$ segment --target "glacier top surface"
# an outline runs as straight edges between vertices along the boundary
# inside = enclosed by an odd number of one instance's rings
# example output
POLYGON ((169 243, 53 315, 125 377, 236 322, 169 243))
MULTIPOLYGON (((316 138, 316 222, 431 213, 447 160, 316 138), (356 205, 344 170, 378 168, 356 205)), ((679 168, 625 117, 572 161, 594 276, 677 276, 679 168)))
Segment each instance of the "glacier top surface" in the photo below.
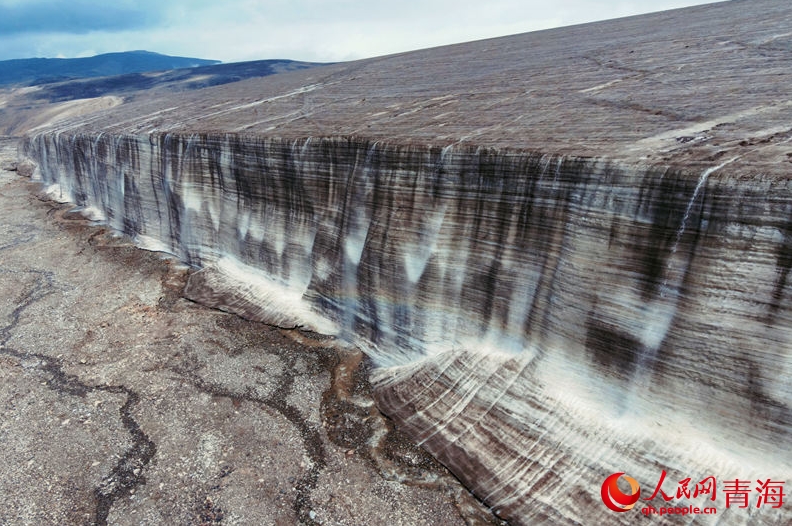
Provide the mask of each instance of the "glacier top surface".
POLYGON ((288 73, 190 92, 155 96, 86 117, 50 123, 50 129, 85 132, 160 133, 226 132, 278 137, 357 136, 368 140, 440 146, 458 144, 611 158, 641 162, 715 165, 735 159, 735 165, 751 166, 758 172, 787 173, 792 152, 792 6, 787 0, 736 0, 727 2, 399 54, 288 73))

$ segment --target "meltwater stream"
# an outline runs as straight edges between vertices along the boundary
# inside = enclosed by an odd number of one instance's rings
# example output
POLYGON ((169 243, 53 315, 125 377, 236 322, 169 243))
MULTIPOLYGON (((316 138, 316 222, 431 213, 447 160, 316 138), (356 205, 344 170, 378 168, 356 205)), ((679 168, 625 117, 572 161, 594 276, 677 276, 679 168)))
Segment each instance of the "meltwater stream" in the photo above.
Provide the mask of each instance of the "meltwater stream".
MULTIPOLYGON (((636 363, 628 394, 624 399, 622 407, 625 412, 634 410, 646 385, 651 383, 656 370, 660 366, 658 353, 678 310, 678 303, 684 292, 685 278, 692 261, 690 247, 680 253, 680 245, 691 220, 693 209, 705 189, 709 176, 740 158, 734 157, 713 167, 709 167, 702 171, 684 210, 667 258, 665 273, 658 297, 647 301, 642 307, 642 316, 645 326, 640 340, 641 348, 637 353, 636 363)), ((708 219, 699 218, 697 228, 701 228, 701 222, 708 219)))

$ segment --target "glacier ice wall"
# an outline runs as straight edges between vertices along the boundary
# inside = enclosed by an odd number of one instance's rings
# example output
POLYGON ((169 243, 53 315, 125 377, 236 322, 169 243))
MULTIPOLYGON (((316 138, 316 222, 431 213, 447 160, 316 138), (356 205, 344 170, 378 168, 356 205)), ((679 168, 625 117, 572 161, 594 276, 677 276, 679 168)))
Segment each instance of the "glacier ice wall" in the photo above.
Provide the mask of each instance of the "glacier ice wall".
MULTIPOLYGON (((187 295, 249 318, 336 334, 366 351, 378 366, 373 375, 381 407, 503 516, 518 523, 630 523, 636 516, 609 512, 598 499, 601 482, 612 473, 623 470, 649 487, 664 468, 669 473, 668 492, 684 477, 792 480, 792 461, 787 447, 792 429, 792 335, 789 272, 792 267, 792 205, 789 180, 731 173, 729 161, 682 168, 457 145, 441 147, 368 141, 357 137, 286 139, 226 133, 103 134, 55 132, 27 138, 22 152, 38 164, 40 177, 52 194, 75 203, 148 248, 166 251, 201 269, 191 277, 187 295)), ((726 509, 721 494, 717 518, 698 517, 702 524, 742 524, 791 520, 788 509, 726 509)), ((703 498, 676 501, 699 505, 703 498)))

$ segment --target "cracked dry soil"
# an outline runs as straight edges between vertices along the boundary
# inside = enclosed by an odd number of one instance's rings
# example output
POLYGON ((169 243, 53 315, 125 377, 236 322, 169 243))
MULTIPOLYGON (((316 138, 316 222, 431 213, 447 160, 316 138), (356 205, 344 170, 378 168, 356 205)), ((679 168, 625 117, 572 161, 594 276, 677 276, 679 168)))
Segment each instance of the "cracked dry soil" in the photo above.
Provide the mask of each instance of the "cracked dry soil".
POLYGON ((213 524, 287 525, 292 524, 496 524, 500 522, 432 458, 400 435, 374 406, 366 379, 367 363, 359 353, 337 347, 331 338, 254 323, 189 302, 181 296, 188 270, 170 258, 136 249, 127 241, 69 211, 70 207, 36 199, 37 186, 14 174, 15 142, 0 139, 0 440, 4 453, 0 468, 0 524, 118 525, 213 524))

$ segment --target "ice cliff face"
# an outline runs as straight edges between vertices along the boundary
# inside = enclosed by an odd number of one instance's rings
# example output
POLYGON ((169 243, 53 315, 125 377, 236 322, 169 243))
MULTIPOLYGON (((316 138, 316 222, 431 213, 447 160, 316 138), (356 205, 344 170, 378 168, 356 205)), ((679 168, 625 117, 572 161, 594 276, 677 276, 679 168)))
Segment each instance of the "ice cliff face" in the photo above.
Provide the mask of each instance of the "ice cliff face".
POLYGON ((23 149, 54 196, 72 201, 148 248, 168 251, 202 269, 191 278, 186 295, 250 318, 333 333, 365 350, 378 366, 372 374, 380 407, 504 517, 519 524, 632 524, 641 519, 668 524, 790 524, 792 508, 772 487, 786 494, 792 486, 792 334, 790 288, 792 261, 792 108, 787 88, 792 82, 792 6, 776 0, 737 0, 696 8, 340 64, 175 95, 137 99, 102 113, 55 122, 27 138, 23 149), (608 510, 606 478, 622 471, 638 482, 642 501, 626 513, 608 510), (716 514, 638 518, 647 506, 716 507, 716 514), (740 507, 733 487, 748 484, 747 507, 740 507), (701 493, 713 476, 715 493, 701 493))
MULTIPOLYGON (((239 134, 41 134, 26 141, 25 155, 37 161, 43 182, 59 197, 70 200, 147 247, 170 252, 203 269, 192 277, 187 295, 251 318, 335 333, 365 350, 379 366, 375 376, 381 406, 499 512, 517 522, 598 517, 612 523, 624 518, 595 501, 601 483, 608 474, 623 470, 649 485, 666 468, 671 486, 683 478, 790 478, 788 443, 792 428, 789 284, 792 220, 788 180, 746 181, 729 174, 729 160, 695 170, 479 148, 410 146, 337 137, 288 140, 239 134)), ((731 524, 790 516, 786 510, 758 509, 749 514, 724 508, 719 519, 731 524)))

